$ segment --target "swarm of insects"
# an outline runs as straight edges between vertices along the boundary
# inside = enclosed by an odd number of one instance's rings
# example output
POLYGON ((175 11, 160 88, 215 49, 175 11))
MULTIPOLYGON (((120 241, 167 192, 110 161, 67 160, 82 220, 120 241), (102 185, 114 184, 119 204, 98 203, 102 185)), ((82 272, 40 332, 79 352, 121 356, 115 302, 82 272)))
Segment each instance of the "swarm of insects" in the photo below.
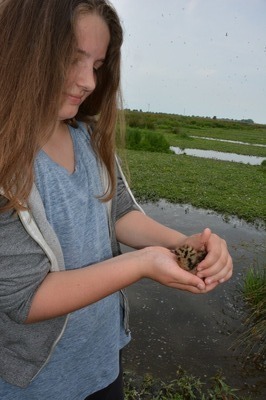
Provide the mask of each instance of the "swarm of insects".
POLYGON ((177 262, 180 267, 187 271, 191 272, 195 272, 196 270, 197 265, 206 257, 207 253, 205 249, 206 248, 203 248, 199 250, 197 250, 191 246, 187 245, 185 245, 180 247, 173 250, 177 257, 177 262))

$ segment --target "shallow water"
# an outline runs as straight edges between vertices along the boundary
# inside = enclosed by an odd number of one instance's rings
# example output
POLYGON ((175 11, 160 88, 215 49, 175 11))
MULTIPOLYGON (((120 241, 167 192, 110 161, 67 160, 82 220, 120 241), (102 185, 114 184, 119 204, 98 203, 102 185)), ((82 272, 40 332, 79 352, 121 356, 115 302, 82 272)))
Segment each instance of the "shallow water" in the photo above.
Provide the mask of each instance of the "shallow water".
MULTIPOLYGON (((166 381, 175 378, 176 369, 180 366, 191 374, 204 380, 222 370, 228 384, 242 390, 238 394, 251 395, 252 399, 262 400, 266 398, 265 375, 262 371, 253 368, 252 364, 244 364, 246 355, 241 348, 233 349, 244 314, 239 293, 239 289, 245 272, 250 266, 254 260, 260 264, 265 261, 265 245, 266 235, 264 231, 237 219, 233 219, 229 222, 224 221, 223 217, 213 212, 194 208, 190 206, 180 206, 161 201, 155 204, 149 203, 142 205, 146 213, 160 222, 172 228, 177 229, 189 235, 200 231, 207 226, 227 241, 229 249, 234 261, 234 275, 229 282, 222 284, 211 293, 204 295, 194 295, 165 287, 148 280, 144 280, 133 285, 127 289, 131 308, 131 319, 132 341, 124 352, 125 368, 140 374, 150 373, 166 381)), ((124 247, 124 251, 131 250, 124 247)))
POLYGON ((253 165, 260 165, 266 158, 262 157, 244 155, 233 153, 222 152, 218 151, 208 150, 193 149, 189 148, 185 149, 181 149, 178 147, 170 146, 170 150, 174 151, 174 153, 178 155, 183 154, 203 158, 215 159, 224 161, 228 161, 241 163, 253 165))

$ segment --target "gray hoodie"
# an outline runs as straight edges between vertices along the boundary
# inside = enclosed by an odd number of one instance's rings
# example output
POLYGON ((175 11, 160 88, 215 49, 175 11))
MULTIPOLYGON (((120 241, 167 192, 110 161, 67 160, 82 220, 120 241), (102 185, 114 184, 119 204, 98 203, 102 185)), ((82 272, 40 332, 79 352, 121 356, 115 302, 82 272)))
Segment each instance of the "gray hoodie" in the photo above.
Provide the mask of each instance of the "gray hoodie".
MULTIPOLYGON (((34 185, 28 201, 29 211, 21 211, 17 214, 9 212, 0 215, 0 361, 0 376, 9 383, 24 388, 30 383, 48 361, 56 345, 63 334, 68 320, 68 315, 32 324, 25 324, 31 305, 34 294, 46 276, 51 271, 59 271, 64 269, 64 263, 62 251, 56 235, 46 218, 42 201, 35 185, 34 185)), ((133 210, 143 211, 136 203, 118 164, 118 175, 116 195, 109 205, 109 224, 113 256, 120 254, 120 248, 115 236, 115 222, 124 215, 133 210)), ((124 309, 124 324, 128 333, 128 308, 127 301, 124 291, 121 291, 121 298, 124 309)), ((4 197, 0 197, 1 202, 5 201, 4 197)))

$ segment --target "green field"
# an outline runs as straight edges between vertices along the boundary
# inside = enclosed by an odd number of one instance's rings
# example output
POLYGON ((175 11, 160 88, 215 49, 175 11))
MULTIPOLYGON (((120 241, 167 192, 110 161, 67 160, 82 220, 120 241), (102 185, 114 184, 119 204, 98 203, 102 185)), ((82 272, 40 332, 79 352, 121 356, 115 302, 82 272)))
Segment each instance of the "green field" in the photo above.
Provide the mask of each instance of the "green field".
MULTIPOLYGON (((179 155, 146 151, 126 150, 126 154, 130 173, 130 182, 134 193, 139 200, 158 201, 161 197, 173 203, 184 204, 190 204, 196 207, 213 210, 228 215, 236 216, 252 223, 258 221, 266 223, 266 188, 265 184, 266 170, 266 165, 253 166, 246 164, 206 159, 184 155, 179 155)), ((248 124, 235 121, 217 120, 204 118, 176 116, 175 115, 132 112, 127 111, 126 116, 127 130, 138 130, 144 132, 159 132, 167 139, 170 145, 182 148, 190 148, 221 151, 255 156, 266 157, 266 147, 259 147, 254 144, 266 145, 266 125, 248 124), (238 144, 201 139, 206 137, 244 142, 251 145, 238 144)))

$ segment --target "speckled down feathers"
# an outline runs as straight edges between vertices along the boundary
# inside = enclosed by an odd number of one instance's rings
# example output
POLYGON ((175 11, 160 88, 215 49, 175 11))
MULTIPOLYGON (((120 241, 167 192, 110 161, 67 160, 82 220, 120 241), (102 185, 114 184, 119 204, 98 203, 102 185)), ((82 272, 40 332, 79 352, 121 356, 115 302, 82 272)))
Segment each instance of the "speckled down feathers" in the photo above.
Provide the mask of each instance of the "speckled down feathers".
POLYGON ((177 258, 177 262, 180 267, 187 271, 191 272, 195 272, 196 270, 197 265, 206 257, 207 253, 205 249, 205 248, 198 250, 197 250, 191 246, 187 245, 185 245, 178 248, 174 249, 174 253, 176 254, 177 258))

